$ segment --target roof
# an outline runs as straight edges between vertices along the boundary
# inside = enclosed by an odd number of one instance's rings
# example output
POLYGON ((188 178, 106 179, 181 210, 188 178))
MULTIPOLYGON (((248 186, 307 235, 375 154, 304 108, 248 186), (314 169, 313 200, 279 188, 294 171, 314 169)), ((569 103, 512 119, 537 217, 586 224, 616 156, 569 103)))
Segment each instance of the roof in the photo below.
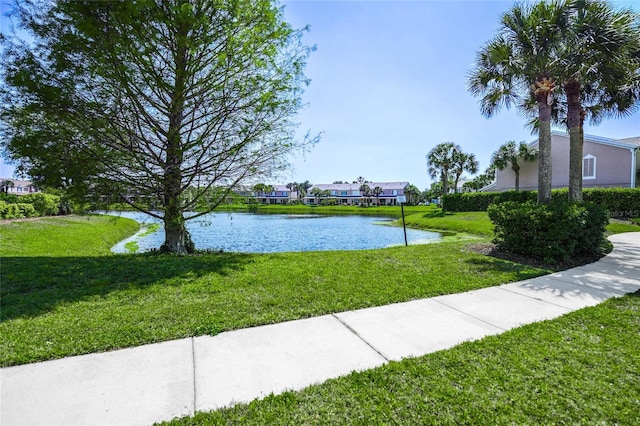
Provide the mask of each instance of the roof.
POLYGON ((640 147, 640 136, 636 136, 638 137, 634 137, 622 139, 618 139, 618 142, 628 144, 634 145, 638 147, 640 147))
MULTIPOLYGON (((636 148, 640 146, 640 136, 636 137, 621 139, 615 139, 599 136, 594 135, 584 134, 584 140, 589 142, 612 146, 622 148, 628 149, 632 149, 636 148)), ((552 135, 568 137, 569 135, 567 131, 554 129, 551 131, 552 135)), ((538 143, 537 139, 533 140, 535 141, 530 142, 530 146, 538 143)))
MULTIPOLYGON (((590 135, 586 134, 584 136, 584 140, 590 142, 597 143, 602 145, 606 145, 613 146, 620 148, 632 149, 637 148, 640 144, 640 136, 632 137, 634 138, 618 139, 606 138, 603 136, 590 135)), ((550 131, 552 135, 569 137, 569 132, 562 130, 554 130, 550 131)), ((536 140, 533 142, 537 142, 537 138, 536 140)))

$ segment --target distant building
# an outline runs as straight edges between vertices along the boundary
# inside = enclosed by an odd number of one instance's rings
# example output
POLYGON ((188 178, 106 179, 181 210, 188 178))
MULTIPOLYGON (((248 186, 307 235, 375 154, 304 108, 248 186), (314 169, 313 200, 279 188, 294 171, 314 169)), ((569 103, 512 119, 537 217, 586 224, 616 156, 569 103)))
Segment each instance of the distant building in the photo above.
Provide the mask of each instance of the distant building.
MULTIPOLYGON (((640 136, 626 139, 614 139, 584 134, 582 178, 583 188, 608 187, 614 187, 637 188, 640 175, 640 136)), ((569 182, 569 135, 563 131, 553 130, 551 138, 552 168, 552 189, 567 187, 569 182)), ((538 190, 538 159, 533 162, 520 162, 520 190, 538 190)), ((503 191, 515 189, 515 175, 510 166, 503 170, 496 170, 496 178, 495 182, 485 187, 480 191, 503 191)), ((538 139, 529 144, 538 148, 538 139)))
POLYGON ((404 191, 410 183, 407 182, 370 182, 365 184, 373 191, 366 197, 361 193, 360 188, 362 184, 358 183, 317 184, 312 186, 308 191, 303 200, 304 204, 318 204, 323 200, 335 200, 335 204, 342 205, 378 204, 384 206, 393 206, 398 205, 398 197, 406 196, 404 191), (313 194, 315 188, 323 191, 325 195, 317 196, 313 194), (373 192, 375 187, 380 187, 383 191, 376 196, 373 192))
POLYGON ((23 195, 40 192, 34 185, 31 181, 14 179, 12 178, 0 178, 0 190, 5 193, 19 195, 23 195))
POLYGON ((254 189, 247 189, 241 194, 248 197, 250 196, 256 199, 260 204, 278 204, 283 205, 287 204, 291 201, 295 201, 298 199, 297 192, 289 190, 285 185, 272 185, 272 192, 255 191, 254 189))

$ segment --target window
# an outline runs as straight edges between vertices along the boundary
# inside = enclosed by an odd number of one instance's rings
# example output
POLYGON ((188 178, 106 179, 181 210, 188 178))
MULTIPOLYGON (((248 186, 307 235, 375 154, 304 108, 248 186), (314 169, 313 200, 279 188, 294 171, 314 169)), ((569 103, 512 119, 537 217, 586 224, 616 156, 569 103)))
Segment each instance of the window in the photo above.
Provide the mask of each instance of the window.
POLYGON ((596 179, 596 158, 592 155, 587 155, 583 157, 583 168, 582 175, 583 179, 596 179))

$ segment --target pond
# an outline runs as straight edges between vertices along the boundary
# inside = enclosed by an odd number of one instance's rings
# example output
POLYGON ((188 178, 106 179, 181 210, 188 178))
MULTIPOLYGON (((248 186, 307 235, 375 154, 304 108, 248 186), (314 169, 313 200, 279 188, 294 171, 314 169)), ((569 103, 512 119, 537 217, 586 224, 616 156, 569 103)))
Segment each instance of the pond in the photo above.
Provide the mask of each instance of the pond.
MULTIPOLYGON (((197 249, 206 249, 253 253, 290 252, 332 250, 354 250, 382 248, 404 244, 403 227, 388 226, 394 219, 365 216, 338 216, 232 213, 211 213, 186 222, 187 226, 197 249)), ((135 212, 107 212, 107 214, 131 218, 144 225, 141 232, 117 244, 111 250, 118 253, 128 252, 124 245, 134 240, 138 247, 138 252, 159 248, 164 241, 164 231, 162 225, 154 232, 144 235, 144 227, 160 221, 146 214, 135 212)), ((420 244, 440 242, 441 234, 435 232, 407 229, 407 239, 410 244, 420 244)))

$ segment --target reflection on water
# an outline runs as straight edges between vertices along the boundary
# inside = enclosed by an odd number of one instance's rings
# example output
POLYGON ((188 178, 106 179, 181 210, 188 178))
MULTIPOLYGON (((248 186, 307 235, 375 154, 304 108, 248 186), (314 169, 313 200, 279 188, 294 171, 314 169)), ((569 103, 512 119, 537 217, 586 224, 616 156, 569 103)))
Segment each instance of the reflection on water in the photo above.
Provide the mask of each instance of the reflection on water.
MULTIPOLYGON (((241 252, 265 253, 274 252, 375 249, 404 244, 404 236, 402 227, 385 226, 381 224, 392 222, 387 218, 360 216, 341 216, 262 214, 236 213, 212 213, 187 221, 187 227, 197 248, 241 252)), ((158 231, 145 236, 137 235, 121 242, 111 249, 115 252, 126 252, 124 245, 130 241, 135 241, 139 248, 138 252, 159 248, 164 240, 164 231, 161 226, 158 231)), ((421 244, 440 241, 441 233, 407 229, 407 238, 410 244, 421 244)), ((139 212, 108 212, 108 214, 131 218, 143 224, 158 223, 157 219, 139 212)))

